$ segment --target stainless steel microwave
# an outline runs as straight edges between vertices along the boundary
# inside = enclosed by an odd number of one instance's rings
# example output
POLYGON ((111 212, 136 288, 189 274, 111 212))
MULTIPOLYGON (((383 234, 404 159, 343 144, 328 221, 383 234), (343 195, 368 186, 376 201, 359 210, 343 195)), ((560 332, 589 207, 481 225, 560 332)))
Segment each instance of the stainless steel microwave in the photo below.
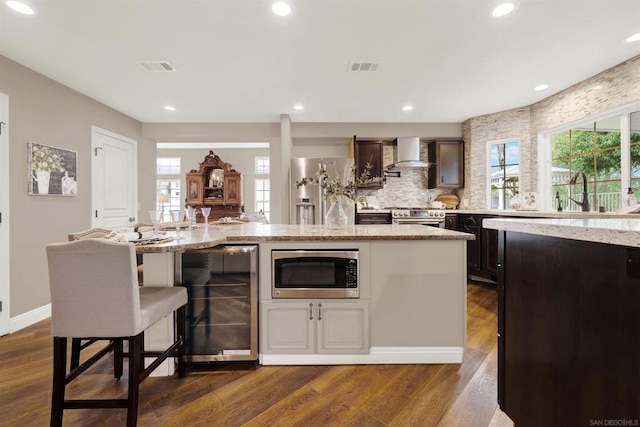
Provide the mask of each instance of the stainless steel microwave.
POLYGON ((272 298, 359 298, 358 250, 328 249, 326 250, 273 250, 271 255, 272 261, 272 298))

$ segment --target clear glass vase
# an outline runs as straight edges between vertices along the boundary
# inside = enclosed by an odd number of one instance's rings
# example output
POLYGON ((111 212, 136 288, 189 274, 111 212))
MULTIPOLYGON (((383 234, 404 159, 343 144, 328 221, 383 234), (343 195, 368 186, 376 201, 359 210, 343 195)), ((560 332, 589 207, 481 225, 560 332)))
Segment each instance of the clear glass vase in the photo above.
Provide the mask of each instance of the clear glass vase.
POLYGON ((347 215, 343 208, 341 198, 330 198, 330 206, 326 213, 325 218, 325 228, 333 230, 340 230, 345 229, 347 225, 348 219, 347 215))

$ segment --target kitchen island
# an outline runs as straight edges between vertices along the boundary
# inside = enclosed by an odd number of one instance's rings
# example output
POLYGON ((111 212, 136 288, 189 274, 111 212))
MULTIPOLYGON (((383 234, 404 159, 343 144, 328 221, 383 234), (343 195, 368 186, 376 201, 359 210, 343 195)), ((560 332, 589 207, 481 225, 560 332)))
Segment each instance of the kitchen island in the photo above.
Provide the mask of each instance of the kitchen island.
MULTIPOLYGON (((182 252, 207 248, 222 244, 251 243, 259 245, 260 338, 260 362, 264 364, 415 363, 461 363, 466 334, 466 243, 473 235, 443 229, 416 225, 363 225, 351 226, 344 230, 327 230, 320 226, 250 224, 204 226, 188 231, 182 230, 183 239, 162 244, 138 246, 138 252, 144 255, 144 283, 150 285, 174 286, 181 283, 175 269, 175 258, 182 252), (277 249, 341 249, 358 249, 360 256, 359 272, 360 294, 359 299, 287 300, 271 298, 271 251, 277 249), (321 304, 322 313, 314 311, 309 316, 310 304, 313 311, 321 304)), ((167 322, 148 334, 150 346, 161 345, 171 337, 171 322, 167 322)))
POLYGON ((484 220, 484 226, 498 230, 499 240, 498 288, 499 296, 498 333, 498 398, 501 409, 519 426, 560 425, 616 425, 637 425, 640 413, 640 310, 640 220, 619 218, 593 219, 530 219, 496 218, 484 220))

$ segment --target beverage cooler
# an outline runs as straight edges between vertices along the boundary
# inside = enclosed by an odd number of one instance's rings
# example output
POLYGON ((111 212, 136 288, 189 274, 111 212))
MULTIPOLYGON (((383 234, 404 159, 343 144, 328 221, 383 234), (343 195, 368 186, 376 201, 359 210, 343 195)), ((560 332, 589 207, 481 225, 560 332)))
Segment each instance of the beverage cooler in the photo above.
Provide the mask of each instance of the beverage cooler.
POLYGON ((257 361, 258 344, 257 319, 258 284, 257 280, 257 245, 223 245, 217 247, 184 252, 178 259, 176 271, 180 276, 176 278, 188 290, 188 300, 186 314, 186 325, 185 350, 188 362, 238 361, 257 361))

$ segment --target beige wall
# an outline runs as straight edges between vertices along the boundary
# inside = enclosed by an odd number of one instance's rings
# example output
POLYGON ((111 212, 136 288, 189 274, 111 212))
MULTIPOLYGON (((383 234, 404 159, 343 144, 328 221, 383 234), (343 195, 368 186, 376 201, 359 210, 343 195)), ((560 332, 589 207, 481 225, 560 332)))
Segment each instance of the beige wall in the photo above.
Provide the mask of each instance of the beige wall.
POLYGON ((486 143, 490 141, 514 138, 521 142, 521 187, 523 191, 538 191, 538 164, 537 149, 538 135, 556 127, 614 109, 640 100, 640 56, 637 56, 530 106, 472 118, 463 123, 463 136, 465 143, 465 177, 466 189, 459 195, 468 199, 470 208, 486 209, 486 143))
POLYGON ((0 91, 8 95, 10 116, 9 126, 10 186, 10 207, 11 213, 10 236, 10 318, 14 317, 50 303, 45 244, 66 240, 67 233, 89 228, 91 223, 91 170, 90 166, 91 126, 97 126, 138 141, 139 197, 143 211, 153 204, 152 196, 142 189, 148 188, 153 179, 149 177, 150 165, 155 166, 155 147, 141 136, 141 123, 126 116, 0 55, 0 91), (35 142, 78 151, 78 193, 77 197, 31 196, 27 195, 27 142, 35 142))

